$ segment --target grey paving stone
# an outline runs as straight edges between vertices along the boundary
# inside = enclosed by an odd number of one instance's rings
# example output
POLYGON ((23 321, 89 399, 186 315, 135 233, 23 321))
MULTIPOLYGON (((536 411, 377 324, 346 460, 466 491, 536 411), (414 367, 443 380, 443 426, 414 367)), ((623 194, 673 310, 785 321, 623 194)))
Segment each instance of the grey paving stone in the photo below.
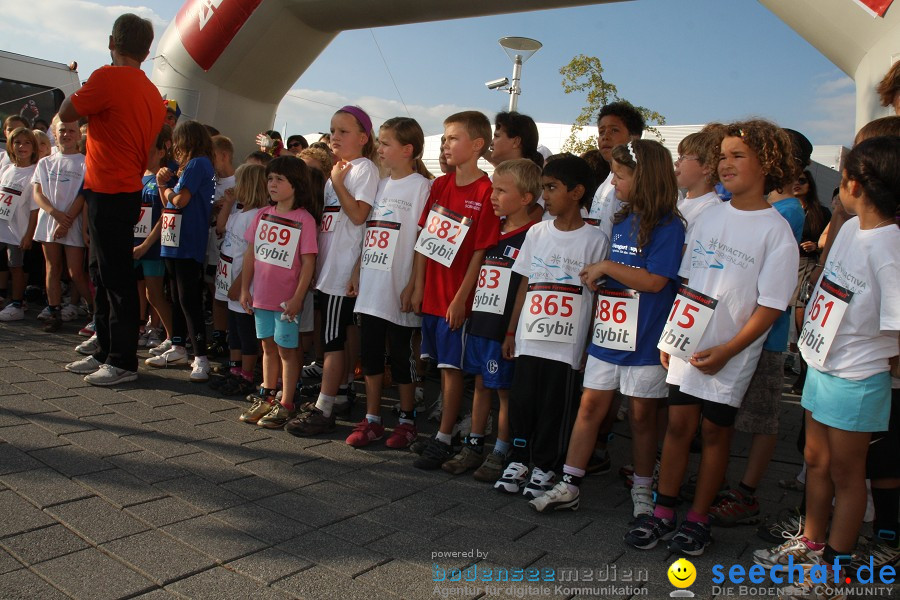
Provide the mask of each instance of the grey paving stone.
POLYGON ((88 544, 82 539, 61 525, 58 524, 3 539, 0 543, 9 552, 24 563, 29 565, 48 560, 87 548, 88 544))
POLYGON ((91 384, 84 381, 84 375, 80 375, 64 370, 64 362, 59 362, 59 370, 40 374, 41 379, 46 380, 70 390, 89 387, 91 384))
POLYGON ((227 562, 260 550, 269 545, 240 531, 209 515, 179 522, 165 527, 160 530, 173 536, 197 550, 206 554, 221 562, 227 562))
POLYGON ((400 482, 390 468, 385 466, 390 463, 381 463, 356 472, 350 477, 342 478, 341 483, 355 489, 393 501, 419 493, 422 487, 400 482))
POLYGON ((485 555, 484 560, 509 568, 523 568, 527 567, 543 556, 547 552, 531 544, 507 540, 479 527, 467 526, 460 527, 435 541, 435 550, 458 550, 475 549, 485 555))
POLYGON ((364 513, 374 508, 388 504, 387 499, 372 495, 358 489, 347 487, 333 481, 324 480, 302 488, 302 493, 323 503, 335 505, 354 513, 364 513))
POLYGON ((30 531, 56 523, 50 516, 45 514, 11 490, 0 491, 0 514, 8 516, 0 520, 0 538, 30 531), (9 517, 14 515, 14 519, 9 517))
POLYGON ((271 496, 277 495, 289 491, 287 487, 276 482, 254 475, 221 484, 221 487, 238 495, 247 500, 256 500, 271 496))
POLYGON ((437 519, 454 522, 463 526, 483 531, 502 539, 514 540, 536 527, 532 524, 496 513, 485 510, 473 505, 462 503, 436 516, 437 519))
POLYGON ((107 460, 114 465, 146 482, 151 484, 188 475, 189 471, 149 451, 143 450, 141 451, 110 457, 107 460))
POLYGON ((27 415, 25 418, 30 422, 46 429, 55 435, 60 436, 65 434, 91 430, 95 427, 81 421, 74 415, 64 410, 57 410, 51 413, 43 413, 27 415))
POLYGON ((334 572, 324 567, 316 566, 281 580, 274 583, 272 587, 281 588, 298 597, 306 599, 327 600, 368 600, 372 598, 387 599, 400 598, 396 594, 364 583, 334 572))
POLYGON ((14 386, 23 392, 41 399, 61 398, 66 397, 71 395, 71 391, 64 387, 44 380, 42 381, 25 382, 14 384, 14 386))
MULTIPOLYGON (((404 530, 390 534, 366 545, 367 548, 392 556, 393 558, 416 564, 423 568, 431 568, 433 561, 431 554, 438 549, 440 536, 435 536, 432 540, 433 532, 422 530, 422 535, 404 530)), ((448 567, 463 567, 470 561, 467 559, 452 561, 448 561, 448 567)), ((436 529, 441 533, 449 534, 457 528, 450 529, 445 526, 440 526, 436 529)))
POLYGON ((205 424, 198 427, 207 433, 209 437, 215 436, 228 439, 239 444, 242 444, 266 438, 271 437, 271 432, 264 428, 253 425, 249 425, 236 420, 240 413, 235 409, 235 415, 234 419, 222 420, 220 415, 217 421, 205 424))
POLYGON ((149 424, 140 423, 120 413, 110 412, 109 414, 95 415, 84 417, 81 420, 92 425, 97 429, 102 430, 118 438, 128 437, 140 434, 145 434, 153 431, 149 424))
POLYGON ((179 498, 196 507, 204 513, 227 508, 245 502, 242 498, 196 475, 190 475, 181 478, 164 481, 155 484, 157 488, 179 498))
POLYGON ((22 568, 23 564, 20 562, 10 554, 4 550, 0 550, 0 575, 4 574, 11 571, 17 570, 22 568))
POLYGON ((0 575, 0 596, 5 600, 65 600, 70 598, 50 585, 39 577, 25 568, 0 575))
POLYGON ((47 403, 52 405, 68 413, 73 415, 77 418, 95 415, 108 414, 112 412, 110 408, 101 405, 93 401, 82 396, 75 394, 64 397, 47 400, 47 403))
MULTIPOLYGON (((191 404, 181 402, 161 407, 157 410, 182 421, 194 426, 221 421, 223 417, 214 415, 191 404)), ((183 396, 177 399, 182 400, 183 396)))
MULTIPOLYGON (((512 500, 509 503, 496 509, 498 514, 518 519, 536 526, 558 529, 571 533, 578 532, 592 524, 594 517, 598 516, 593 504, 598 498, 595 493, 593 503, 590 494, 585 493, 587 497, 577 512, 567 511, 561 511, 550 514, 539 513, 533 510, 525 499, 517 495, 515 496, 497 495, 512 500)), ((629 495, 626 506, 612 510, 607 503, 602 509, 606 518, 600 515, 600 532, 609 528, 609 519, 614 511, 616 516, 621 516, 622 522, 626 523, 631 520, 632 507, 629 495)))
POLYGON ((48 466, 70 477, 115 468, 112 464, 84 449, 73 445, 57 447, 30 452, 32 456, 48 466))
MULTIPOLYGON (((247 404, 245 401, 236 399, 227 399, 214 395, 190 394, 186 394, 178 397, 179 401, 210 413, 236 409, 240 408, 242 410, 247 404)), ((228 418, 225 416, 220 414, 220 418, 228 418)), ((234 416, 236 421, 237 415, 234 416)))
POLYGON ((100 404, 106 405, 132 401, 132 399, 113 388, 109 388, 92 386, 90 387, 77 390, 78 394, 83 396, 100 404))
MULTIPOLYGON (((393 560, 358 576, 357 581, 378 588, 385 591, 398 594, 404 598, 429 598, 434 596, 435 584, 431 570, 419 565, 399 560, 393 560)), ((379 595, 376 592, 373 596, 379 595)))
POLYGON ((350 468, 359 469, 370 469, 372 466, 387 460, 386 456, 394 453, 386 449, 378 451, 370 451, 357 449, 347 445, 342 439, 324 444, 320 444, 306 449, 309 453, 335 461, 350 468))
POLYGON ((153 589, 154 583, 94 548, 90 548, 35 565, 34 569, 65 592, 79 598, 106 599, 117 599, 153 589), (97 577, 100 572, 103 576, 97 577))
POLYGON ((222 567, 217 567, 179 581, 165 588, 183 598, 202 600, 220 600, 224 598, 239 598, 249 600, 283 600, 298 597, 277 589, 261 586, 258 582, 222 567))
POLYGON ((195 507, 179 499, 171 497, 166 497, 156 500, 131 506, 126 509, 127 513, 155 527, 160 527, 199 516, 205 514, 195 507))
POLYGON ((180 440, 175 440, 170 436, 157 431, 149 431, 151 432, 137 434, 129 437, 129 441, 164 458, 170 458, 199 452, 198 449, 180 440))
POLYGON ((43 466, 43 464, 11 444, 5 443, 0 443, 0 475, 39 468, 43 466))
POLYGON ((268 457, 290 464, 294 464, 316 459, 318 455, 302 453, 303 449, 323 443, 320 439, 312 438, 301 438, 288 435, 286 436, 275 436, 267 438, 263 438, 245 443, 244 446, 261 451, 268 457))
POLYGON ((0 479, 5 485, 14 490, 40 508, 44 508, 59 503, 87 497, 93 495, 90 491, 54 470, 47 468, 43 468, 3 475, 0 479))
POLYGON ((190 471, 213 483, 220 484, 249 476, 249 472, 222 460, 206 452, 201 452, 196 454, 169 459, 167 462, 174 464, 190 471))
POLYGON ((313 564, 298 557, 273 548, 268 548, 259 552, 244 557, 238 560, 225 564, 226 567, 243 575, 260 581, 268 585, 273 582, 312 566, 313 564))
POLYGON ((247 503, 209 514, 235 528, 269 544, 277 544, 309 532, 311 528, 293 519, 285 517, 252 503, 247 503))
POLYGON ((265 453, 261 450, 249 447, 245 445, 237 444, 232 440, 227 438, 214 438, 206 440, 200 440, 192 443, 191 445, 217 457, 220 459, 233 465, 238 465, 264 457, 265 453))
POLYGON ((472 476, 471 471, 451 479, 443 481, 422 490, 426 494, 444 498, 457 498, 460 502, 475 505, 484 509, 497 510, 512 504, 522 505, 522 498, 517 495, 510 495, 499 493, 494 489, 492 484, 476 481, 472 476))
POLYGON ((350 517, 352 513, 337 507, 325 504, 296 492, 287 493, 258 500, 254 503, 278 513, 289 517, 316 528, 327 526, 350 517))
POLYGON ((67 440, 44 428, 32 423, 28 423, 24 425, 7 427, 0 429, 0 438, 9 443, 27 452, 60 446, 64 446, 70 443, 67 440))
POLYGON ((19 425, 22 425, 28 422, 24 417, 15 414, 7 410, 0 410, 0 428, 19 425))
POLYGON ((361 516, 354 516, 323 528, 323 531, 358 545, 366 545, 374 541, 387 536, 397 531, 392 527, 365 518, 361 516))
POLYGON ((215 433, 206 430, 201 427, 195 427, 177 419, 149 423, 148 426, 173 440, 188 444, 194 441, 218 437, 215 433))
POLYGON ((349 542, 320 530, 306 533, 295 540, 288 541, 278 545, 277 549, 293 554, 342 574, 354 577, 388 560, 388 556, 349 542))
POLYGON ((320 469, 314 469, 307 468, 308 462, 294 465, 267 457, 259 460, 241 464, 242 468, 261 477, 274 481, 291 489, 298 488, 318 482, 327 477, 320 469))
POLYGON ((107 408, 123 416, 142 424, 171 419, 171 416, 143 402, 136 401, 127 402, 109 405, 107 408))
POLYGON ((180 597, 162 589, 156 589, 151 592, 134 597, 134 600, 174 600, 180 597))
POLYGON ((0 393, 0 409, 8 411, 19 416, 51 412, 55 411, 58 409, 47 402, 29 394, 23 394, 19 389, 11 385, 9 386, 0 386, 4 391, 0 393))
POLYGON ((170 405, 179 401, 172 396, 178 391, 149 387, 134 389, 123 389, 120 393, 124 396, 133 400, 139 401, 151 407, 156 407, 170 405))
POLYGON ((99 456, 104 457, 114 456, 138 451, 142 449, 123 438, 120 438, 106 431, 98 430, 87 431, 69 434, 61 437, 90 451, 99 456))
POLYGON ((160 490, 128 473, 119 469, 115 469, 79 476, 74 479, 119 508, 160 498, 166 496, 160 490))
POLYGON ((10 384, 14 384, 28 382, 34 382, 43 380, 43 378, 32 372, 24 368, 16 366, 7 366, 0 368, 0 380, 10 384))
POLYGON ((51 507, 45 510, 68 527, 89 541, 94 544, 100 544, 131 535, 147 530, 147 526, 98 497, 93 497, 86 499, 51 507))
POLYGON ((164 585, 199 572, 215 565, 212 559, 157 531, 149 531, 105 544, 100 548, 112 554, 127 565, 150 579, 159 585, 164 585))

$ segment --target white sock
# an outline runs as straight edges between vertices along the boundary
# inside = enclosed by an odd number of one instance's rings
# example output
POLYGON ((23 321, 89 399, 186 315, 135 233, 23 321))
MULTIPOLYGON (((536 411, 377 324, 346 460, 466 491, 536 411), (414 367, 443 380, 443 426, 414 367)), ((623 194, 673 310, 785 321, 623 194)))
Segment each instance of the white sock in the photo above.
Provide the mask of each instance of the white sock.
POLYGON ((451 445, 452 439, 451 434, 443 433, 439 431, 436 435, 436 439, 441 442, 447 445, 451 445))
POLYGON ((372 414, 366 414, 366 418, 370 423, 374 423, 381 424, 382 420, 380 416, 372 414))
POLYGON ((334 396, 330 396, 320 393, 316 403, 316 408, 320 410, 325 417, 331 417, 335 398, 334 396))

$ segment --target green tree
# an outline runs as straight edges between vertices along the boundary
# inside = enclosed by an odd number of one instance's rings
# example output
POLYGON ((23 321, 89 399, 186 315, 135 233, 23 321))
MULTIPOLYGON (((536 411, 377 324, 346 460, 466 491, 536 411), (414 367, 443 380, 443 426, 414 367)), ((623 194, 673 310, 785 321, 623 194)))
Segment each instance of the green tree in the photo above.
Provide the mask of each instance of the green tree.
MULTIPOLYGON (((604 79, 603 74, 604 70, 600 61, 597 57, 580 54, 559 70, 563 78, 562 83, 565 94, 587 92, 586 104, 574 121, 570 134, 561 150, 579 154, 598 147, 595 136, 585 142, 579 139, 578 134, 585 127, 594 127, 599 110, 608 103, 616 101, 628 102, 619 95, 615 85, 604 79)), ((650 124, 665 125, 665 117, 659 113, 641 106, 634 107, 642 114, 650 130, 655 132, 657 137, 661 139, 659 132, 650 124)))

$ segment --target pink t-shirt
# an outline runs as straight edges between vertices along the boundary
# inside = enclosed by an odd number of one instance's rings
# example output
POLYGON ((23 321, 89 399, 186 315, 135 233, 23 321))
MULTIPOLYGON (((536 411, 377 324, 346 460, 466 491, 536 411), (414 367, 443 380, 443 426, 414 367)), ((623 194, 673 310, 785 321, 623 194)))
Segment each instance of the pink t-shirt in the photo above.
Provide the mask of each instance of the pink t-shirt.
POLYGON ((259 211, 244 234, 244 238, 254 250, 254 273, 250 288, 253 299, 253 307, 266 310, 282 311, 280 304, 290 299, 296 292, 301 273, 301 254, 318 254, 317 229, 314 219, 306 209, 302 208, 293 210, 287 213, 278 213, 275 206, 270 206, 259 211))

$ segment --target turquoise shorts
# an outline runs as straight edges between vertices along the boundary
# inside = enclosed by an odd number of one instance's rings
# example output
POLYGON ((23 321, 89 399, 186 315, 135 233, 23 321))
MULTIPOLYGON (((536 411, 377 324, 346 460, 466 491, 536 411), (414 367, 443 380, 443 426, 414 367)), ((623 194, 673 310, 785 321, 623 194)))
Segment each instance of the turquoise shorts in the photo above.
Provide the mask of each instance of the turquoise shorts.
POLYGON ((811 412, 813 419, 827 426, 846 431, 861 432, 875 432, 886 431, 889 425, 891 405, 891 375, 886 371, 858 381, 845 379, 824 373, 809 367, 803 391, 801 405, 811 412))
POLYGON ((165 267, 163 261, 160 259, 155 260, 147 259, 134 260, 134 268, 141 266, 144 277, 163 277, 165 274, 165 267))
POLYGON ((282 348, 295 349, 299 346, 299 327, 298 323, 291 321, 281 321, 281 311, 273 311, 257 308, 253 308, 254 314, 257 338, 259 339, 274 338, 275 343, 282 348))

